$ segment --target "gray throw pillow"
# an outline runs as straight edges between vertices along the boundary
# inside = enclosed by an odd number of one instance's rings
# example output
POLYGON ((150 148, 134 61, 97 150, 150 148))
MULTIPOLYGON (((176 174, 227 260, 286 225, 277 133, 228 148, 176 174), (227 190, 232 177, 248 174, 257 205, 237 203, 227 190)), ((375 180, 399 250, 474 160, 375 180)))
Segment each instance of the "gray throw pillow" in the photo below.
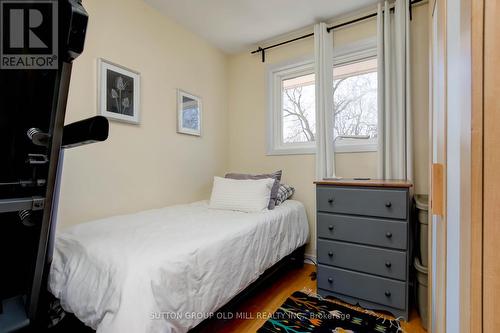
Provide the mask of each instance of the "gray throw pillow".
POLYGON ((282 170, 280 170, 270 174, 264 174, 254 175, 250 174, 232 173, 225 174, 225 178, 244 180, 245 179, 254 179, 252 180, 269 178, 276 179, 271 190, 270 200, 269 202, 268 209, 271 210, 275 208, 278 191, 279 190, 282 173, 282 170))

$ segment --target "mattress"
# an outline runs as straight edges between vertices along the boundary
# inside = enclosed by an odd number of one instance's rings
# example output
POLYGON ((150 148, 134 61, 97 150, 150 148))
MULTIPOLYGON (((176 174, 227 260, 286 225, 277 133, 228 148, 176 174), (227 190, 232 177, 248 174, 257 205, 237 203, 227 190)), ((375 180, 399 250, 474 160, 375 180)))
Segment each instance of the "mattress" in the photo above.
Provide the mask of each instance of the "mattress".
POLYGON ((48 286, 50 292, 59 299, 64 310, 75 314, 81 321, 99 332, 186 332, 207 318, 255 280, 268 268, 307 242, 309 232, 307 218, 303 204, 293 200, 287 200, 273 210, 256 213, 247 213, 209 209, 206 201, 183 205, 178 205, 127 215, 112 217, 74 226, 57 232, 48 286))

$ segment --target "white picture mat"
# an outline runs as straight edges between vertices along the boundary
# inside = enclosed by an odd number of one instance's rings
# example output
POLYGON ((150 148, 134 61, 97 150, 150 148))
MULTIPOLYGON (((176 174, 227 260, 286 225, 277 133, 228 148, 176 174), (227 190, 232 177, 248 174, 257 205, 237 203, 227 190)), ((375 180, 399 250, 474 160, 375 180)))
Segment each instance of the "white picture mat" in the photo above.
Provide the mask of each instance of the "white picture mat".
POLYGON ((110 119, 136 124, 140 124, 140 74, 137 72, 113 63, 99 57, 98 62, 98 102, 99 100, 98 110, 99 114, 110 119), (107 79, 107 69, 133 78, 134 84, 133 108, 134 112, 133 116, 125 115, 107 111, 106 107, 107 95, 106 97, 107 79))
POLYGON ((178 88, 177 93, 177 132, 179 133, 192 135, 201 136, 202 120, 202 102, 200 97, 196 96, 178 88), (198 130, 194 130, 190 128, 183 127, 183 97, 187 97, 196 101, 198 105, 198 120, 199 128, 198 130))

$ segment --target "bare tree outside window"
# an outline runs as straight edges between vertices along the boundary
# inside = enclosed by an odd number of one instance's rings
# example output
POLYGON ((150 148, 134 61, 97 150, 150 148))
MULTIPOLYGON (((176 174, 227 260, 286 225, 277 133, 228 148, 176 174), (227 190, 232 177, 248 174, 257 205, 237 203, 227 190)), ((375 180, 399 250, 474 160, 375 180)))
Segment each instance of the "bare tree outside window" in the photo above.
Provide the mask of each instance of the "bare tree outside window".
MULTIPOLYGON (((333 96, 334 102, 332 115, 334 119, 334 138, 343 137, 368 137, 370 141, 376 139, 378 134, 377 85, 376 59, 369 59, 349 64, 335 67, 334 72, 333 96)), ((282 114, 283 124, 282 139, 284 143, 292 143, 311 142, 315 141, 315 97, 314 74, 308 74, 283 81, 282 92, 282 114)))
POLYGON ((352 137, 357 138, 369 137, 367 139, 373 141, 377 138, 378 132, 377 77, 377 58, 373 58, 335 67, 334 68, 334 83, 333 87, 334 107, 334 138, 339 142, 338 138, 352 137))
POLYGON ((309 74, 283 81, 282 98, 283 107, 282 111, 283 127, 282 139, 284 143, 290 143, 311 142, 315 141, 315 95, 314 74, 309 74))
POLYGON ((333 95, 334 93, 334 115, 335 119, 334 126, 334 137, 343 136, 355 137, 364 136, 369 136, 370 140, 377 138, 377 123, 378 119, 377 110, 377 72, 371 72, 358 75, 349 76, 334 80, 333 95))

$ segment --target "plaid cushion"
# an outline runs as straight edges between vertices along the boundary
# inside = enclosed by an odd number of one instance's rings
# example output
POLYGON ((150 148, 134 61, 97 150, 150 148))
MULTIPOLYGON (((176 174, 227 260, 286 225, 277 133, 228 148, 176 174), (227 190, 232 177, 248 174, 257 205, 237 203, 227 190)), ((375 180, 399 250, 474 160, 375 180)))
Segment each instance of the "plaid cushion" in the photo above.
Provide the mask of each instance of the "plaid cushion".
POLYGON ((295 191, 294 187, 284 184, 280 184, 280 186, 277 195, 276 201, 276 205, 278 205, 282 203, 288 199, 293 195, 295 191))

